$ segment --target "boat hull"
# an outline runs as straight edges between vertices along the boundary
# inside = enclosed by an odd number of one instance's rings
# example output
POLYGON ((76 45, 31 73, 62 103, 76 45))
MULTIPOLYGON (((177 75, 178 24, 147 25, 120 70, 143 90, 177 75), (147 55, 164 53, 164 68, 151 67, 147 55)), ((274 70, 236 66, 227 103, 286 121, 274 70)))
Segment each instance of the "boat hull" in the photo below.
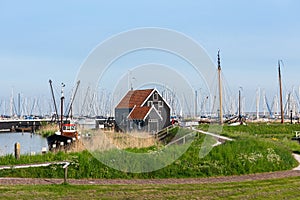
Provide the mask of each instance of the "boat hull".
POLYGON ((71 145, 74 141, 72 137, 60 135, 55 134, 47 137, 48 147, 50 151, 52 151, 59 148, 64 147, 71 145))

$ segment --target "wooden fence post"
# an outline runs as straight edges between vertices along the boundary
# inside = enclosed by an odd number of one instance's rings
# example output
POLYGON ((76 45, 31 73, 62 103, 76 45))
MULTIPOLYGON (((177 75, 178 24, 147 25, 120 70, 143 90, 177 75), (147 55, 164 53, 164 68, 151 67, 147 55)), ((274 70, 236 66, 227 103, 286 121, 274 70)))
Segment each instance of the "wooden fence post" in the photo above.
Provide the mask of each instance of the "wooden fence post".
POLYGON ((67 162, 63 167, 65 173, 64 174, 64 182, 66 185, 67 181, 68 167, 70 163, 67 162))
POLYGON ((20 158, 20 143, 16 142, 15 145, 15 158, 19 160, 20 158))

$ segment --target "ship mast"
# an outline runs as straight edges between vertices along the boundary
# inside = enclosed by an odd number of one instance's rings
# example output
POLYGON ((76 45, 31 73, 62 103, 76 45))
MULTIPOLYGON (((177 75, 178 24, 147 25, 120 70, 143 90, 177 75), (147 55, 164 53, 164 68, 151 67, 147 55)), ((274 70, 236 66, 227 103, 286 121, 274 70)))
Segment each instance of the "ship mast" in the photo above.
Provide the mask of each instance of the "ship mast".
POLYGON ((64 89, 65 85, 63 82, 61 85, 62 89, 61 87, 61 116, 60 129, 61 135, 63 132, 63 123, 64 115, 63 111, 64 97, 64 89))
POLYGON ((195 120, 197 117, 197 106, 198 100, 197 102, 198 97, 197 90, 195 90, 195 120))
POLYGON ((241 108, 241 89, 243 88, 240 88, 239 91, 239 102, 238 106, 239 104, 239 109, 238 118, 240 123, 242 123, 242 119, 241 108))
POLYGON ((221 71, 220 58, 220 54, 219 56, 220 49, 218 52, 218 76, 219 92, 219 99, 220 105, 219 105, 220 107, 219 108, 220 112, 219 110, 220 116, 220 123, 222 126, 223 122, 223 118, 222 105, 222 88, 221 75, 221 71))
POLYGON ((58 121, 58 112, 55 98, 52 84, 52 80, 49 80, 49 82, 51 90, 52 97, 54 105, 55 111, 55 120, 54 118, 55 122, 57 118, 58 121))
POLYGON ((280 95, 280 101, 281 117, 281 122, 283 125, 284 121, 284 115, 283 106, 282 91, 282 84, 281 75, 280 64, 280 60, 278 60, 278 67, 279 79, 280 95))
POLYGON ((256 92, 257 96, 256 97, 256 119, 259 119, 259 112, 260 98, 260 88, 258 88, 256 92))

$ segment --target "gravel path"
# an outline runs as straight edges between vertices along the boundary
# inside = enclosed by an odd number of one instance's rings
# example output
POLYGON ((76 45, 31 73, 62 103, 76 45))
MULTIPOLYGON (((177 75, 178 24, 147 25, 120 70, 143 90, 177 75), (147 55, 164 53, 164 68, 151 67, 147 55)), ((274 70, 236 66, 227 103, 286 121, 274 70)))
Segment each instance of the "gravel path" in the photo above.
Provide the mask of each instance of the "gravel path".
MULTIPOLYGON (((255 174, 236 176, 216 177, 204 178, 195 178, 173 179, 68 179, 68 183, 76 185, 81 185, 85 184, 90 185, 109 185, 114 184, 118 185, 137 184, 194 184, 211 183, 234 182, 238 182, 260 180, 266 180, 271 179, 292 177, 296 177, 300 176, 300 170, 290 170, 288 171, 271 172, 265 173, 255 174)), ((0 178, 0 185, 29 185, 52 184, 59 184, 63 183, 64 179, 53 179, 31 178, 0 178)))

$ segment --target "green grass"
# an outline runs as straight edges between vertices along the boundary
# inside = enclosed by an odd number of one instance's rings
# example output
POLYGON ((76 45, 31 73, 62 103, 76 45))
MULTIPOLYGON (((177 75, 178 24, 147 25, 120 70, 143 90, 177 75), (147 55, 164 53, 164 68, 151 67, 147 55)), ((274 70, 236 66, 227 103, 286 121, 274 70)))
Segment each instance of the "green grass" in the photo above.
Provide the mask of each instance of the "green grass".
POLYGON ((37 134, 39 134, 44 137, 47 137, 55 133, 59 128, 57 123, 51 122, 53 123, 41 122, 41 126, 39 130, 36 131, 37 134))
POLYGON ((170 184, 154 185, 150 184, 144 185, 75 185, 64 184, 66 185, 41 185, 37 186, 33 185, 0 185, 0 199, 200 199, 281 199, 299 199, 300 177, 293 177, 295 178, 276 179, 257 181, 238 182, 228 183, 216 183, 194 184, 170 184))
MULTIPOLYGON (((67 160, 72 163, 69 167, 68 174, 69 178, 120 178, 124 179, 141 178, 173 178, 202 177, 236 175, 271 171, 286 170, 293 168, 298 164, 292 156, 289 148, 285 145, 271 139, 257 137, 251 134, 247 136, 239 137, 234 141, 223 144, 214 148, 203 158, 198 157, 204 141, 211 141, 212 144, 214 140, 199 133, 189 148, 179 159, 175 159, 184 146, 173 145, 168 149, 168 153, 160 157, 154 159, 150 157, 144 156, 139 160, 135 160, 131 164, 142 171, 145 170, 143 163, 148 163, 152 164, 153 162, 162 163, 174 158, 175 162, 163 168, 156 171, 145 173, 128 173, 126 166, 120 171, 111 168, 103 164, 94 157, 87 151, 79 153, 72 153, 68 154, 61 152, 57 154, 50 154, 35 156, 22 156, 19 161, 15 160, 12 155, 0 158, 0 165, 11 165, 29 163, 35 163, 49 161, 67 160)), ((0 177, 28 177, 51 178, 63 178, 64 172, 61 166, 51 166, 47 167, 24 169, 13 169, 0 171, 0 177)), ((124 161, 124 163, 128 162, 126 155, 115 150, 101 152, 99 155, 108 161, 116 159, 124 161)), ((129 152, 142 153, 148 152, 149 153, 160 154, 163 150, 156 147, 150 147, 139 149, 128 149, 129 152)), ((188 132, 182 131, 186 134, 188 132)))
MULTIPOLYGON (((300 131, 300 124, 288 124, 268 123, 247 123, 247 125, 237 126, 232 126, 224 125, 222 130, 222 134, 225 135, 232 137, 238 137, 241 135, 259 135, 259 136, 271 138, 272 137, 280 137, 278 138, 287 137, 292 138, 294 135, 294 131, 300 131)), ((208 129, 209 125, 205 124, 204 125, 200 125, 198 126, 202 129, 208 129)))
POLYGON ((70 159, 72 156, 70 153, 68 156, 68 154, 61 152, 57 153, 48 153, 43 155, 41 154, 32 156, 28 155, 21 155, 20 159, 18 160, 15 159, 14 155, 10 154, 5 156, 1 156, 0 159, 0 165, 13 165, 24 164, 39 163, 57 161, 61 161, 70 159))
MULTIPOLYGON (((262 139, 272 140, 278 143, 278 144, 286 146, 289 150, 296 153, 300 153, 300 146, 298 142, 291 139, 295 136, 295 131, 300 131, 300 124, 290 124, 268 123, 247 123, 247 125, 237 126, 230 126, 224 125, 220 134, 226 136, 237 139, 237 140, 241 138, 246 138, 250 136, 253 136, 257 138, 262 139)), ((200 125, 199 128, 203 130, 213 129, 214 125, 210 126, 206 124, 204 125, 200 125)))

